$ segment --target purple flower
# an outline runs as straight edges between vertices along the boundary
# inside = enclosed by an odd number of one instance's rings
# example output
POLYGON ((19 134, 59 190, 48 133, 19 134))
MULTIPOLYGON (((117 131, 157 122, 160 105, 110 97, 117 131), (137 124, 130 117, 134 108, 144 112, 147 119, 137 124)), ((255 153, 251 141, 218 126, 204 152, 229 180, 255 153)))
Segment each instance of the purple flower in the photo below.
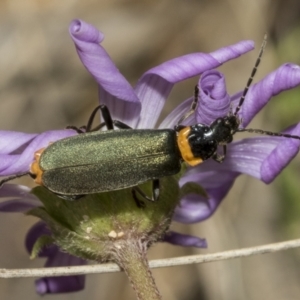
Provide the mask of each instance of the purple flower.
MULTIPOLYGON (((82 290, 84 288, 85 280, 85 275, 73 275, 75 276, 59 277, 49 277, 41 278, 37 279, 35 283, 37 292, 42 295, 48 293, 57 293, 74 292, 82 290)), ((39 257, 46 257, 48 258, 46 262, 45 267, 69 266, 74 265, 83 265, 87 262, 80 258, 61 252, 57 246, 52 245, 43 249, 41 253, 39 253, 39 257)), ((51 232, 47 228, 45 222, 38 222, 31 228, 27 235, 25 243, 27 249, 30 254, 33 247, 38 237, 42 235, 51 235, 51 232)))
MULTIPOLYGON (((212 160, 205 161, 204 163, 196 167, 190 168, 180 180, 181 185, 187 182, 192 181, 200 184, 206 191, 209 197, 205 198, 198 195, 189 195, 183 198, 175 211, 174 220, 184 223, 195 223, 206 219, 213 214, 233 184, 235 179, 241 174, 248 174, 266 183, 272 182, 275 178, 287 165, 299 151, 300 140, 279 137, 267 136, 243 139, 229 144, 225 161, 221 165, 212 160)), ((284 64, 276 70, 257 83, 251 86, 248 93, 244 104, 239 114, 243 121, 242 125, 245 127, 262 107, 270 100, 272 96, 296 86, 300 84, 300 67, 292 64, 284 64)), ((228 113, 231 105, 235 108, 240 98, 241 92, 230 97, 226 92, 223 75, 216 70, 204 72, 199 82, 200 92, 200 100, 198 109, 196 114, 189 120, 188 124, 201 123, 209 124, 215 119, 228 113)), ((300 135, 300 123, 289 128, 284 132, 295 135, 300 135)), ((182 106, 186 105, 188 108, 190 101, 186 101, 182 106)))
MULTIPOLYGON (((82 63, 96 80, 99 86, 99 96, 101 103, 107 105, 114 119, 119 120, 134 128, 154 128, 167 98, 174 84, 194 76, 202 75, 198 83, 200 90, 199 104, 196 113, 187 120, 185 124, 205 123, 209 125, 216 118, 226 116, 230 110, 230 106, 236 106, 242 92, 231 96, 227 93, 223 75, 214 69, 226 62, 239 56, 253 49, 253 41, 243 41, 233 45, 222 48, 209 54, 201 53, 194 53, 173 59, 151 69, 142 75, 134 89, 118 70, 107 53, 101 45, 104 35, 91 25, 79 20, 74 20, 70 26, 70 34, 82 63)), ((271 182, 297 153, 299 148, 299 141, 275 137, 254 137, 229 144, 226 158, 223 164, 219 164, 214 161, 209 160, 198 166, 189 169, 180 181, 180 185, 190 182, 198 183, 207 190, 208 198, 191 194, 183 198, 175 212, 174 220, 184 223, 198 222, 207 218, 212 215, 232 185, 236 177, 243 173, 251 175, 267 183, 271 182)), ((51 142, 76 134, 73 130, 48 131, 42 134, 29 134, 14 132, 0 131, 1 144, 0 149, 0 176, 4 176, 21 173, 28 171, 35 151, 46 146, 51 142)), ((272 97, 280 92, 294 87, 300 84, 300 70, 298 66, 287 63, 250 88, 244 104, 239 114, 243 121, 243 126, 247 125, 256 114, 272 97)), ((0 195, 14 197, 0 207, 1 211, 23 211, 27 209, 33 199, 22 186, 6 185, 0 191, 0 195), (3 191, 7 186, 8 190, 3 191)), ((185 246, 206 247, 205 240, 173 232, 169 232, 164 239, 168 242, 185 246)), ((158 128, 173 128, 177 123, 182 115, 189 110, 193 97, 183 102, 168 115, 158 128)), ((59 280, 59 285, 49 283, 56 278, 42 280, 37 283, 38 290, 44 292, 63 291, 65 278, 59 280)), ((30 231, 28 240, 34 240, 45 231, 41 222, 30 231)), ((62 255, 57 249, 52 249, 47 256, 58 266, 58 261, 51 255, 62 255)), ((300 127, 294 125, 287 131, 299 136, 300 127)), ((82 286, 80 280, 74 279, 78 286, 82 286)))

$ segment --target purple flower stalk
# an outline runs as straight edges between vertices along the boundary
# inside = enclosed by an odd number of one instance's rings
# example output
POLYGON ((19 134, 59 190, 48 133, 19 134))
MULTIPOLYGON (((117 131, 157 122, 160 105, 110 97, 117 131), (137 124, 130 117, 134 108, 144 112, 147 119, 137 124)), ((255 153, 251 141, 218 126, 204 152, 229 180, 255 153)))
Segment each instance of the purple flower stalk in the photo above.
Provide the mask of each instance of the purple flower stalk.
MULTIPOLYGON (((227 94, 224 76, 214 69, 226 62, 252 50, 254 46, 252 41, 243 41, 208 54, 202 53, 195 53, 175 58, 149 70, 142 75, 135 87, 131 86, 116 67, 107 53, 101 45, 104 35, 91 25, 79 20, 73 20, 69 30, 79 56, 83 64, 99 84, 99 98, 102 104, 107 105, 113 118, 121 121, 134 128, 173 128, 184 113, 189 110, 193 97, 184 101, 169 114, 161 124, 156 124, 165 102, 174 84, 194 76, 202 75, 198 83, 200 93, 197 111, 184 124, 189 125, 197 123, 211 124, 216 118, 226 116, 232 107, 237 106, 241 91, 232 96, 227 94)), ((194 182, 202 186, 208 194, 208 198, 190 194, 181 199, 180 204, 175 210, 174 220, 183 223, 195 223, 206 219, 212 215, 233 184, 237 176, 243 173, 253 176, 267 183, 272 181, 299 151, 299 140, 267 136, 239 140, 229 145, 224 163, 219 164, 211 160, 206 161, 197 167, 189 168, 179 182, 182 187, 186 182, 194 182)), ((33 159, 34 152, 59 139, 77 134, 74 130, 47 131, 41 134, 29 134, 17 132, 0 131, 0 177, 27 172, 33 159)), ((245 127, 274 95, 300 85, 300 67, 292 64, 285 64, 257 83, 251 86, 238 116, 243 120, 242 126, 245 127)), ((12 197, 12 199, 0 203, 0 212, 16 212, 25 211, 41 204, 29 193, 29 189, 19 185, 7 184, 0 189, 0 197, 12 197)), ((84 288, 84 280, 82 276, 73 276, 69 278, 45 278, 37 281, 37 290, 40 294, 74 291, 84 288)), ((82 264, 83 261, 61 252, 54 246, 39 254, 48 257, 47 266, 82 264)), ((206 241, 197 237, 193 237, 170 231, 166 236, 165 241, 175 244, 185 246, 206 247, 206 241)), ((27 247, 30 251, 34 241, 43 234, 47 234, 44 223, 40 222, 29 231, 26 241, 27 247)), ((294 135, 300 135, 300 126, 296 124, 285 131, 294 135)))

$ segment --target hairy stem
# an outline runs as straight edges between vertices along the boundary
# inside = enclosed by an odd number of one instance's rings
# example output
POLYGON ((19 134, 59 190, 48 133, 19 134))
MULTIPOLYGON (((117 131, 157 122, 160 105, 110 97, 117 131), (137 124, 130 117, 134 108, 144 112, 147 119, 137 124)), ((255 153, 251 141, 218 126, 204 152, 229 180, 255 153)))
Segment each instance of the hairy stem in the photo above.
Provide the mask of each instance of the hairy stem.
POLYGON ((120 240, 115 242, 114 253, 115 262, 124 270, 127 275, 136 294, 138 300, 157 300, 162 299, 160 294, 157 288, 149 266, 148 261, 146 257, 147 246, 143 242, 136 240, 120 240))

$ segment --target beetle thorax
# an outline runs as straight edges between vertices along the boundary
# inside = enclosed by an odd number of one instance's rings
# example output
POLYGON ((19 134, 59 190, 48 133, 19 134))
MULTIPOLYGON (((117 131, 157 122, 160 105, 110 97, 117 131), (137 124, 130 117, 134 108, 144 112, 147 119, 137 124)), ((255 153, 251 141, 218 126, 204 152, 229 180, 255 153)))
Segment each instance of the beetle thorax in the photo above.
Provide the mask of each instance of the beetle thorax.
POLYGON ((214 137, 214 132, 211 127, 200 123, 194 125, 190 127, 190 132, 188 138, 188 142, 189 144, 194 157, 198 157, 202 159, 203 160, 205 160, 209 158, 216 152, 218 145, 218 143, 214 137))
POLYGON ((193 125, 189 127, 185 127, 181 128, 178 132, 178 144, 180 152, 182 157, 186 162, 192 166, 199 164, 203 161, 208 159, 213 156, 217 152, 218 146, 227 144, 231 142, 235 133, 239 127, 240 121, 235 115, 230 115, 223 118, 218 118, 209 126, 200 123, 193 125))
POLYGON ((209 126, 200 123, 192 126, 189 133, 188 140, 192 152, 195 157, 200 157, 203 161, 209 158, 216 153, 218 146, 227 144, 232 142, 234 133, 236 132, 238 128, 240 123, 239 119, 236 116, 230 115, 223 118, 218 118, 209 126))

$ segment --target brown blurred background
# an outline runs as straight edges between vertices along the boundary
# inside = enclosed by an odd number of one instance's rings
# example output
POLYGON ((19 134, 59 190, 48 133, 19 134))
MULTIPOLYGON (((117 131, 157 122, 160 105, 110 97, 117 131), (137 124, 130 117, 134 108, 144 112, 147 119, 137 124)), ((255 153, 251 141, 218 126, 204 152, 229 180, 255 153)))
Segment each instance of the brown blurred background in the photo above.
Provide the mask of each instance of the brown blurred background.
MULTIPOLYGON (((300 64, 300 2, 296 0, 255 0, 251 1, 223 0, 166 0, 162 1, 130 0, 109 1, 99 0, 82 1, 70 0, 1 0, 0 8, 0 129, 33 132, 64 128, 67 124, 83 125, 97 102, 97 86, 80 62, 68 33, 68 25, 73 18, 80 18, 93 24, 105 33, 106 37, 103 44, 124 75, 134 84, 144 71, 164 61, 174 57, 197 51, 209 52, 244 39, 253 39, 256 43, 256 50, 219 68, 226 74, 228 89, 232 94, 244 87, 255 61, 264 33, 269 32, 268 44, 256 80, 288 61, 300 64)), ((190 226, 174 226, 177 230, 207 238, 209 245, 207 250, 185 249, 164 244, 154 246, 150 251, 149 258, 160 258, 190 254, 215 252, 276 242, 299 237, 300 196, 299 181, 300 160, 296 159, 271 186, 267 186, 247 176, 240 177, 216 214, 208 221, 190 226)), ((300 299, 300 250, 290 250, 280 253, 200 265, 154 270, 154 275, 164 299, 193 300, 265 300, 300 299)), ((26 232, 37 219, 19 214, 0 214, 1 243, 0 248, 0 268, 30 268, 43 266, 43 259, 30 261, 23 245, 26 232)), ((250 126, 269 130, 279 130, 300 120, 300 88, 275 97, 267 108, 256 117, 250 126)), ((85 290, 79 293, 53 296, 57 299, 136 299, 123 273, 87 276, 85 290)), ((0 279, 0 299, 39 299, 34 290, 33 279, 0 279)), ((192 95, 197 77, 176 86, 167 102, 166 113, 176 104, 192 95)), ((31 184, 31 180, 24 180, 25 184, 31 184)))

